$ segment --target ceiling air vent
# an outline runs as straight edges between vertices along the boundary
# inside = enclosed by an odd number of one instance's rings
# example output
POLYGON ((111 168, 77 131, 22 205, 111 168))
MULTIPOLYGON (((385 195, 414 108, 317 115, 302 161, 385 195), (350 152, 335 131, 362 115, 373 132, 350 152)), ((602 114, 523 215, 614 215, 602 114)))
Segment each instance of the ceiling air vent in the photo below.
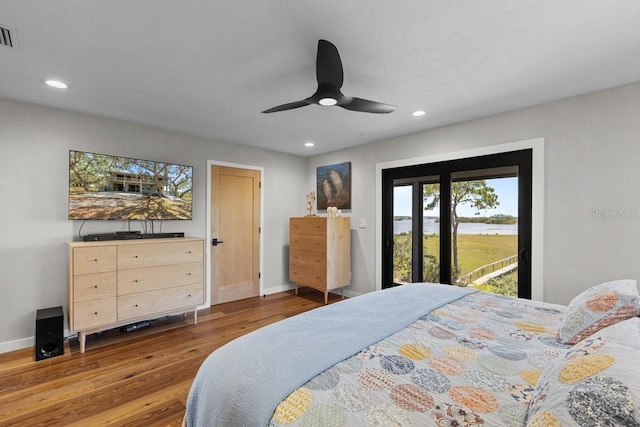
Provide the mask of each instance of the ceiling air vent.
POLYGON ((8 27, 0 26, 0 45, 3 46, 10 47, 8 48, 13 48, 14 44, 12 37, 11 31, 8 27))

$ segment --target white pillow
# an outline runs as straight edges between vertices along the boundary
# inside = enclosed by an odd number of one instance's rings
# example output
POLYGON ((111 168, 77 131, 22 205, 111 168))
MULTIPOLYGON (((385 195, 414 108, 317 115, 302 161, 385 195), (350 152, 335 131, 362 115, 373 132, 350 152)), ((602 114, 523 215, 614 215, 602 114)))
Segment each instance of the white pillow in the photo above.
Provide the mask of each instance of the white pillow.
POLYGON ((565 344, 575 344, 603 328, 623 320, 640 315, 640 306, 638 298, 638 291, 636 280, 627 279, 603 283, 586 290, 578 295, 571 301, 559 327, 559 333, 560 341, 565 344))
POLYGON ((527 427, 572 426, 640 426, 640 345, 640 318, 631 318, 605 328, 575 345, 564 355, 559 357, 543 371, 534 390, 527 416, 527 427))

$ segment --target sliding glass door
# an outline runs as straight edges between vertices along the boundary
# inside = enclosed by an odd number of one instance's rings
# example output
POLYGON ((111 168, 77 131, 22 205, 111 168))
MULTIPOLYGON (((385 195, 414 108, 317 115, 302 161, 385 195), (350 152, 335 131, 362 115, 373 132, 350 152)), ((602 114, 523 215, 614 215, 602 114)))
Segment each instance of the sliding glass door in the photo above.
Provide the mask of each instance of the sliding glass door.
POLYGON ((531 284, 530 245, 531 239, 531 149, 514 152, 391 169, 383 171, 383 288, 414 282, 433 282, 468 286, 502 294, 531 298, 531 284))
POLYGON ((430 177, 416 177, 394 180, 393 193, 394 218, 393 223, 393 283, 402 284, 420 281, 440 282, 439 254, 440 250, 439 241, 439 214, 431 212, 429 216, 424 216, 427 211, 423 195, 426 187, 432 187, 439 191, 439 180, 437 176, 430 177))

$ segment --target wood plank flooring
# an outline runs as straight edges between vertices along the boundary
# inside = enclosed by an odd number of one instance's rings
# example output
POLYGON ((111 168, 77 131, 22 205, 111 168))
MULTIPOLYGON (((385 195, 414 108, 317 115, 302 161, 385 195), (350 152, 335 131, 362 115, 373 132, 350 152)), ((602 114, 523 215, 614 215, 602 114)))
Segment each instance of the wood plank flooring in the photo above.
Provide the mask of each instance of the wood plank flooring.
MULTIPOLYGON (((193 379, 201 363, 212 351, 233 339, 265 325, 323 305, 323 293, 302 287, 296 297, 292 291, 218 305, 198 312, 198 325, 193 325, 193 317, 174 316, 154 321, 151 327, 128 333, 116 329, 87 337, 87 351, 81 355, 77 339, 72 339, 65 343, 65 354, 35 363, 33 347, 0 355, 0 426, 180 426, 185 409, 186 399, 193 379)), ((339 295, 329 294, 329 303, 340 300, 339 295)))

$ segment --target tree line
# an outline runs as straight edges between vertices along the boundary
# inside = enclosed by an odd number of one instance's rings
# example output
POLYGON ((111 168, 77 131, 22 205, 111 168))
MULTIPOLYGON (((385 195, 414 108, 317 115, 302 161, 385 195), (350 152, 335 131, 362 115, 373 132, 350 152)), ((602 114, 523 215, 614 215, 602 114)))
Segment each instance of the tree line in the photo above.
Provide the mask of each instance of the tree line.
MULTIPOLYGON (((506 214, 498 214, 487 217, 485 216, 463 217, 458 217, 458 221, 461 223, 472 223, 493 224, 514 225, 518 223, 518 217, 506 214)), ((410 220, 412 218, 409 216, 394 216, 394 221, 410 220)), ((427 218, 434 219, 436 223, 440 222, 438 217, 424 217, 427 218)))

